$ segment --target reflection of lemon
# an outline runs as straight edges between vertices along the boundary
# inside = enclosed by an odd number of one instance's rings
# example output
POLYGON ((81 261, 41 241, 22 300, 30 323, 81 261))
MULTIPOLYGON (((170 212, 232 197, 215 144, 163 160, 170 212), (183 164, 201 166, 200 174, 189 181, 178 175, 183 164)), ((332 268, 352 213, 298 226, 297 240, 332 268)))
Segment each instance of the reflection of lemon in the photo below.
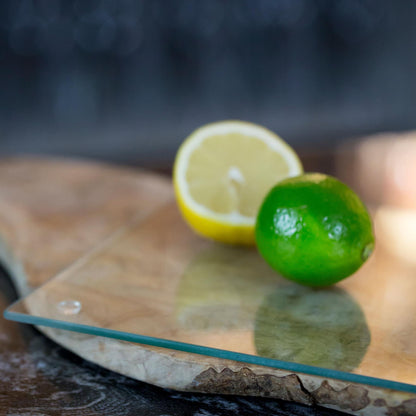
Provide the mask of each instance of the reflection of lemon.
POLYGON ((206 250, 200 253, 189 263, 182 276, 176 295, 176 317, 182 328, 197 330, 244 330, 253 328, 256 311, 266 296, 284 282, 264 261, 254 249, 224 246, 225 245, 214 244, 206 250))
POLYGON ((204 236, 221 242, 235 244, 254 244, 254 225, 258 209, 264 197, 276 182, 302 172, 302 166, 295 152, 279 137, 267 129, 250 123, 238 121, 224 121, 203 126, 191 134, 180 147, 175 160, 173 178, 177 201, 185 219, 196 232, 204 236))
POLYGON ((311 286, 325 286, 333 284, 355 272, 369 257, 375 244, 371 220, 366 208, 357 195, 343 183, 332 177, 322 174, 305 174, 279 182, 267 195, 259 211, 256 228, 256 239, 259 251, 269 264, 282 275, 299 283, 311 286))
POLYGON ((360 307, 348 293, 338 288, 326 289, 311 289, 298 285, 292 284, 286 287, 282 287, 267 296, 257 312, 255 330, 255 341, 257 352, 261 356, 315 366, 319 366, 344 371, 350 371, 358 366, 366 353, 370 340, 370 333, 363 313, 360 307))

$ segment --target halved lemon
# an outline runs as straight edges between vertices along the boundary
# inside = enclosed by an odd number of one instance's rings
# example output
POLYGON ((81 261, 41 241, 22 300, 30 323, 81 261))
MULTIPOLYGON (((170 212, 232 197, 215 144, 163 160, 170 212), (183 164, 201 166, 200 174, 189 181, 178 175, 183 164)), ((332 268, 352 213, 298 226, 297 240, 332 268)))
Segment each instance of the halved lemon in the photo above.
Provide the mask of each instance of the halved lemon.
POLYGON ((177 202, 184 219, 198 234, 217 241, 230 244, 253 245, 255 241, 254 236, 255 221, 260 205, 267 193, 277 182, 288 177, 295 176, 303 172, 302 164, 293 149, 278 136, 266 128, 251 123, 239 121, 223 121, 206 125, 193 132, 180 146, 175 159, 173 174, 173 180, 177 202))

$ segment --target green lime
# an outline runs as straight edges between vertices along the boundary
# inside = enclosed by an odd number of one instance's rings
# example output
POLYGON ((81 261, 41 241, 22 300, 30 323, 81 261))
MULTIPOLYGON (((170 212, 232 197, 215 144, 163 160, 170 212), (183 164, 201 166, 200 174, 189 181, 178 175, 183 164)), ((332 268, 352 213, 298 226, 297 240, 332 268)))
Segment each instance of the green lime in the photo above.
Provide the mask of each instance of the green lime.
POLYGON ((266 196, 258 213, 255 232, 259 252, 274 269, 285 277, 305 285, 319 287, 331 285, 353 274, 369 258, 374 246, 374 238, 371 219, 366 208, 360 199, 349 187, 333 177, 317 173, 310 173, 280 181, 266 196))

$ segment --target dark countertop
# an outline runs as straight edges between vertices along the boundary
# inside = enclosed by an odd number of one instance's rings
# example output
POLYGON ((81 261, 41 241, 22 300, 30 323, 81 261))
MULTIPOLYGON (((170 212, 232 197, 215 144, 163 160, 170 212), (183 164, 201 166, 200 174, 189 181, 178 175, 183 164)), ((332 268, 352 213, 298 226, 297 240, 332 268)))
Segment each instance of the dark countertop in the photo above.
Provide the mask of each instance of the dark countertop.
MULTIPOLYGON (((184 415, 203 416, 235 415, 248 416, 254 415, 305 416, 335 416, 343 413, 321 408, 311 408, 297 404, 262 398, 193 394, 166 390, 119 375, 84 360, 55 344, 29 325, 23 325, 0 318, 0 415, 62 416, 77 415, 83 416, 106 415, 120 416, 125 415, 174 416, 184 415)), ((3 311, 17 296, 9 278, 1 271, 0 276, 0 307, 3 311)))

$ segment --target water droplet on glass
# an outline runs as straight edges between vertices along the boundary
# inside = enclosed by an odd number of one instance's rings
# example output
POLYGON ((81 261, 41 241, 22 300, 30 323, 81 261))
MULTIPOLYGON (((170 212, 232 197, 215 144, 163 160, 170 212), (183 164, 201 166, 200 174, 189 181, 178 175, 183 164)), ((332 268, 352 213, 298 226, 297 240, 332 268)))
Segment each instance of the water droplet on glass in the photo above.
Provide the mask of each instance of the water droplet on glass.
POLYGON ((58 309, 62 314, 67 315, 74 315, 78 314, 81 310, 81 306, 82 308, 81 302, 80 302, 76 300, 64 300, 60 302, 59 302, 57 306, 58 309))

